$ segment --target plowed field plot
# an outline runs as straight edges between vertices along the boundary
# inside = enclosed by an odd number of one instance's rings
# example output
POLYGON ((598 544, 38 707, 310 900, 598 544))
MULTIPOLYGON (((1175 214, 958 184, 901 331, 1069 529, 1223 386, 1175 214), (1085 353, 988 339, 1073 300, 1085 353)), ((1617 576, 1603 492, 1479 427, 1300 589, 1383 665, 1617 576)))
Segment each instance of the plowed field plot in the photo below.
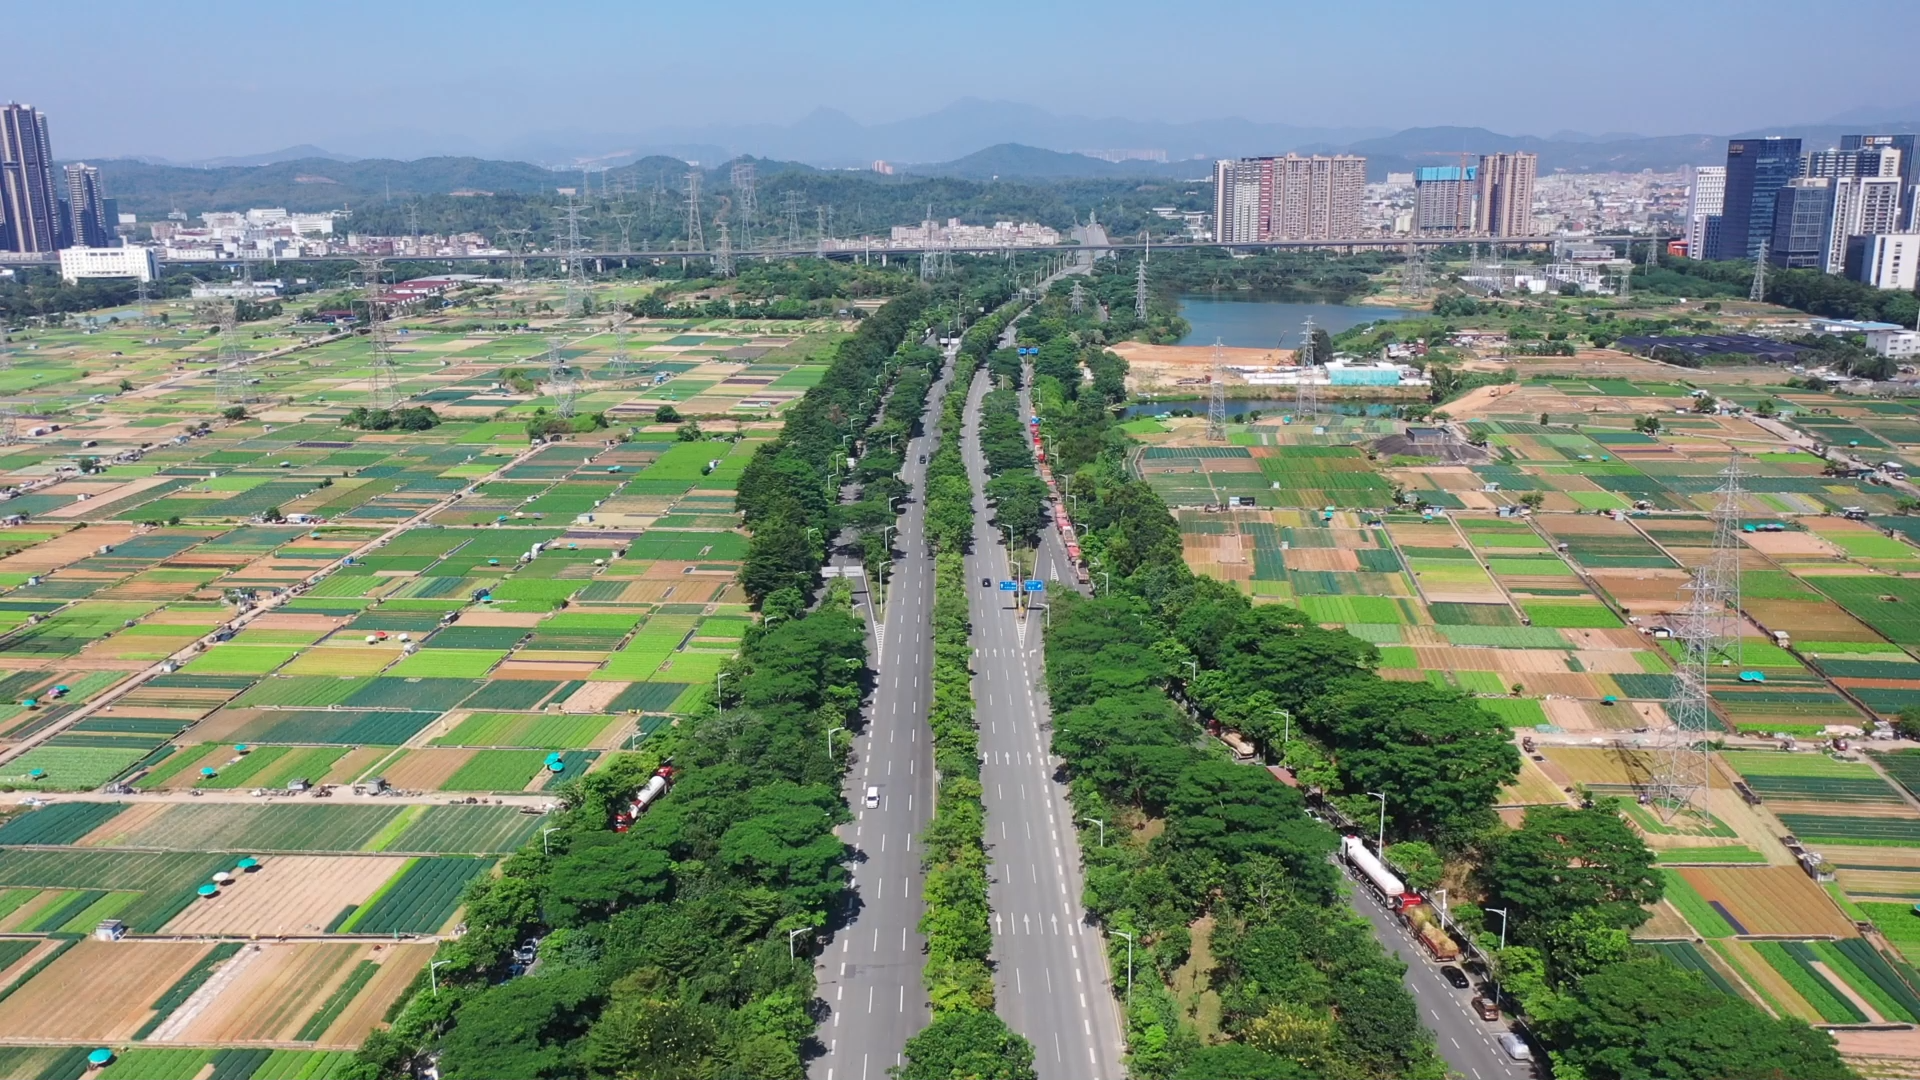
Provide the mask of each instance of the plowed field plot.
POLYGON ((1858 931, 1820 888, 1797 867, 1770 866, 1766 867, 1684 868, 1672 872, 1682 877, 1710 907, 1714 908, 1738 934, 1855 937, 1858 931))
POLYGON ((416 859, 398 876, 369 901, 359 904, 354 912, 336 926, 336 932, 343 933, 384 934, 411 933, 429 934, 440 930, 453 915, 468 883, 491 868, 494 859, 461 856, 416 859))
POLYGON ((0 1039, 122 1042, 153 1017, 153 1003, 211 949, 208 944, 135 941, 107 942, 83 938, 0 1003, 0 1039))
POLYGON ((384 856, 279 856, 261 859, 259 869, 240 875, 213 900, 193 903, 167 924, 164 933, 186 935, 209 934, 236 936, 308 935, 322 933, 345 907, 363 904, 408 864, 403 858, 384 856))
POLYGON ((125 838, 126 846, 168 850, 246 852, 265 851, 358 851, 402 811, 399 807, 339 805, 333 806, 295 805, 207 804, 168 806, 166 811, 125 838))
POLYGON ((152 1041, 215 1042, 287 1041, 299 1038, 306 1021, 336 988, 349 980, 358 964, 379 947, 355 943, 250 944, 216 971, 203 990, 153 1032, 152 1041))
POLYGON ((544 822, 544 815, 522 813, 511 806, 429 806, 390 842, 381 846, 380 850, 398 853, 445 853, 504 854, 519 848, 544 822))

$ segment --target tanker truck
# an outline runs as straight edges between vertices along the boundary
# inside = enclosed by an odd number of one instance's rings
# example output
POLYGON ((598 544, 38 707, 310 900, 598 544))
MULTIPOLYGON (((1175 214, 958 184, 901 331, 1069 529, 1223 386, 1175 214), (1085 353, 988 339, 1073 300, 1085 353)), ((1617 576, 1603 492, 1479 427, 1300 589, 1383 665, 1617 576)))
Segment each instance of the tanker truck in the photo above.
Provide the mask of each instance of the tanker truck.
POLYGON ((671 784, 674 771, 671 766, 661 766, 646 783, 636 790, 626 807, 614 815, 614 832, 627 832, 634 822, 651 804, 666 793, 671 784))
POLYGON ((1372 887, 1379 896, 1397 910, 1405 902, 1418 901, 1405 886, 1364 843, 1358 836, 1344 836, 1341 841, 1342 853, 1346 860, 1372 887))

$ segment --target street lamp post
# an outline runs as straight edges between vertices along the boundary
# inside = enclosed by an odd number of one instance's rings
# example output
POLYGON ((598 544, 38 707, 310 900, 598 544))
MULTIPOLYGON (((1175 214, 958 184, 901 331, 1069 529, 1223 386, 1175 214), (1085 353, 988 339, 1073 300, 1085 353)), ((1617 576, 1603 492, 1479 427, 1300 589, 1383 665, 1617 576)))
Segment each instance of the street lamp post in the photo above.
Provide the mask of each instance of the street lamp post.
POLYGON ((1189 683, 1197 678, 1197 662, 1193 660, 1187 660, 1183 662, 1189 667, 1190 674, 1189 683))
POLYGON ((542 830, 541 834, 543 845, 543 855, 550 857, 550 842, 549 837, 552 832, 557 831, 561 831, 559 827, 549 827, 542 830))
POLYGON ((1041 610, 1045 612, 1045 623, 1047 628, 1050 629, 1050 605, 1030 605, 1030 610, 1035 609, 1041 610))
POLYGON ((1134 937, 1132 933, 1115 930, 1115 934, 1126 938, 1128 943, 1128 983, 1126 997, 1126 1002, 1129 1012, 1131 1004, 1131 991, 1134 978, 1134 962, 1133 957, 1134 937))
POLYGON ((1103 585, 1103 595, 1110 596, 1110 580, 1111 576, 1110 572, 1102 571, 1103 585))
POLYGON ((1381 803, 1377 844, 1380 853, 1384 858, 1384 822, 1387 799, 1385 794, 1380 792, 1367 792, 1368 797, 1379 799, 1381 803))
POLYGON ((827 730, 826 737, 827 755, 831 761, 833 737, 836 733, 846 730, 844 727, 837 726, 827 730))
POLYGON ((724 717, 724 702, 721 696, 721 684, 727 674, 724 672, 718 672, 715 677, 716 689, 716 706, 721 717, 724 717))
MULTIPOLYGON (((1504 951, 1506 944, 1507 928, 1509 911, 1505 909, 1485 908, 1488 913, 1501 915, 1502 925, 1500 940, 1500 950, 1504 951)), ((1495 968, 1494 991, 1494 1000, 1497 1004, 1500 1000, 1500 966, 1496 961, 1495 968)))
POLYGON ((430 983, 433 996, 437 997, 437 967, 452 963, 451 960, 444 959, 430 962, 430 983))
POLYGON ((1448 890, 1445 888, 1437 888, 1433 891, 1439 896, 1441 911, 1444 918, 1448 914, 1447 903, 1446 904, 1448 890))
POLYGON ((790 959, 795 959, 796 955, 794 947, 794 941, 797 936, 811 932, 815 928, 810 926, 797 929, 789 932, 789 951, 790 959))
POLYGON ((1099 819, 1094 819, 1090 817, 1081 819, 1087 822, 1095 824, 1099 827, 1100 833, 1100 846, 1104 848, 1104 840, 1106 823, 1099 819))

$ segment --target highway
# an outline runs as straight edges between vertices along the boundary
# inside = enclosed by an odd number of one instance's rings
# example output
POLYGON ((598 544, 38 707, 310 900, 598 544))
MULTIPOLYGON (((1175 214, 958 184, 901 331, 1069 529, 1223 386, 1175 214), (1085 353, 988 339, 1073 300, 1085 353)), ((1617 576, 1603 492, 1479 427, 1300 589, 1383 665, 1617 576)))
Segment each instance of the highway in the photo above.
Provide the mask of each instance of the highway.
POLYGON ((1349 870, 1353 906, 1371 925, 1376 939, 1408 965, 1404 981, 1413 996, 1422 1022, 1435 1036, 1438 1053, 1454 1072, 1471 1080, 1522 1080, 1536 1075, 1528 1063, 1511 1061, 1493 1040, 1509 1028, 1510 1021, 1489 1022, 1480 1020, 1469 1008, 1475 990, 1456 990, 1440 975, 1439 968, 1396 917, 1349 870))
MULTIPOLYGON (((870 625, 869 649, 876 681, 845 788, 855 820, 838 833, 855 851, 853 878, 845 906, 815 962, 818 992, 830 1011, 817 1036, 825 1051, 808 1066, 812 1080, 884 1080, 888 1069, 901 1063, 904 1044, 930 1020, 921 976, 926 942, 917 927, 923 911, 921 854, 913 845, 932 815, 934 799, 931 732, 927 720, 931 698, 931 610, 934 570, 924 533, 924 455, 930 455, 953 356, 949 349, 947 369, 930 390, 922 434, 908 444, 901 475, 913 492, 900 515, 882 620, 870 625), (878 788, 878 806, 864 805, 868 787, 878 788)), ((836 555, 835 566, 857 566, 859 561, 836 555)))
POLYGON ((1120 1020, 1099 931, 1087 923, 1081 901, 1083 888, 1079 851, 1064 787, 1054 781, 1056 762, 1049 752, 1050 712, 1040 685, 1043 658, 1039 616, 1022 623, 997 583, 1010 578, 1008 559, 982 495, 987 476, 978 440, 980 404, 989 384, 984 370, 976 374, 969 396, 962 450, 973 485, 976 517, 972 552, 965 560, 974 648, 974 695, 982 755, 998 1013, 1034 1046, 1036 1071, 1043 1080, 1116 1080, 1123 1076, 1120 1020), (994 588, 980 588, 981 578, 992 579, 994 588))

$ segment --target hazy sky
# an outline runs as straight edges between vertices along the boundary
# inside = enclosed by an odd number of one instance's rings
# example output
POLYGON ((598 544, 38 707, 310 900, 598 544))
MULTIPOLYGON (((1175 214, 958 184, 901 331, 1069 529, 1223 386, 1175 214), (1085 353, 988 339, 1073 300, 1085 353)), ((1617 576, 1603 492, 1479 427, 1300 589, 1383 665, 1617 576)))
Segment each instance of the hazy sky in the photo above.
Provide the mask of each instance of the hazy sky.
POLYGON ((177 159, 266 151, 305 142, 344 147, 360 132, 415 130, 492 145, 553 128, 624 133, 701 123, 789 122, 824 104, 868 123, 908 118, 967 96, 1025 102, 1061 113, 1176 121, 1233 116, 1299 125, 1400 127, 1455 124, 1543 136, 1559 130, 1722 133, 1770 124, 1811 122, 1863 107, 1920 104, 1912 47, 1920 38, 1920 2, 1860 0, 1841 6, 1782 0, 1636 0, 1582 5, 1500 0, 1174 3, 977 0, 961 3, 626 2, 459 0, 331 0, 327 3, 97 1, 87 5, 9 3, 0 98, 34 103, 51 114, 57 157, 151 154, 177 159))

